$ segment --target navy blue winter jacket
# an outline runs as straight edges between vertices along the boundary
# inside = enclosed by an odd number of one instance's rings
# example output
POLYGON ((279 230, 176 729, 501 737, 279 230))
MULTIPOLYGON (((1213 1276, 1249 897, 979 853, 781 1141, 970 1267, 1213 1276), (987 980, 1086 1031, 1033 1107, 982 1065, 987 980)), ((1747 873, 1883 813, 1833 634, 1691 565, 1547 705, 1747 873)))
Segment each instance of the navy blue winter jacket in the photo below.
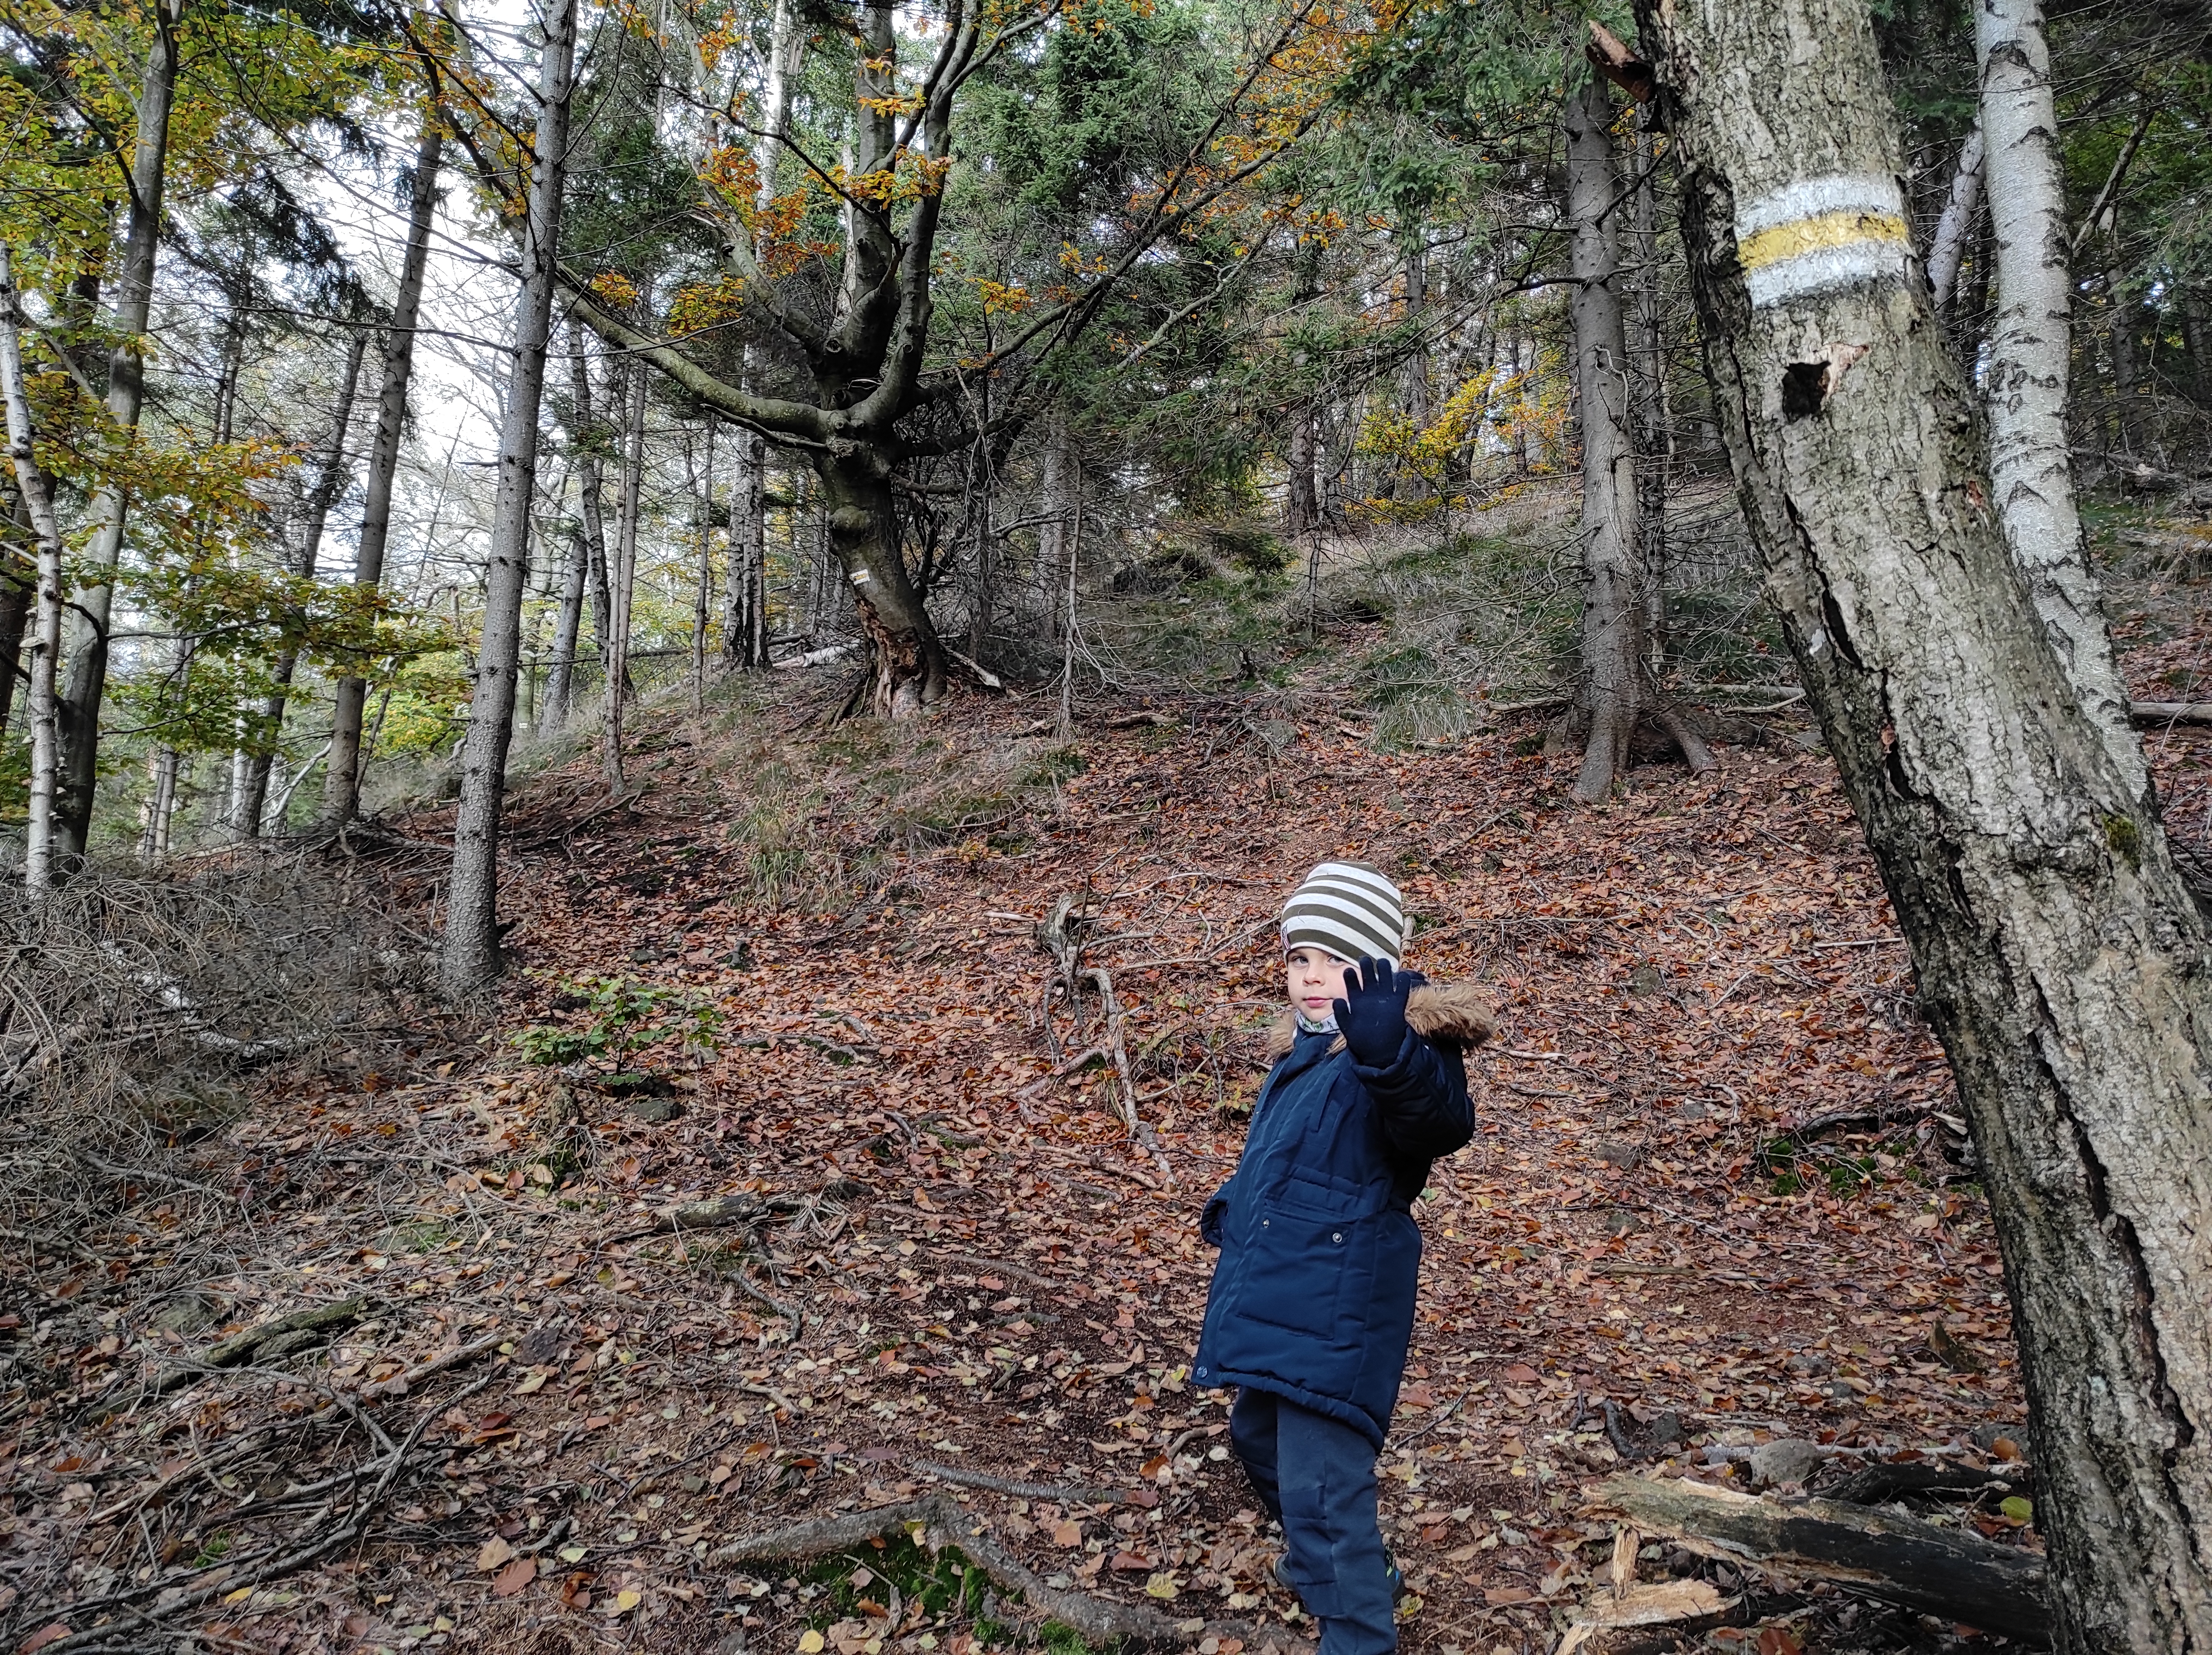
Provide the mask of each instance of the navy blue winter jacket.
POLYGON ((1238 1168, 1203 1210, 1201 1234, 1220 1250, 1192 1375, 1200 1385, 1260 1389, 1347 1422, 1381 1446, 1395 1402, 1412 1331, 1422 1241, 1409 1206, 1425 1185, 1432 1161, 1462 1148, 1473 1137, 1473 1113, 1462 1052, 1494 1031, 1492 1015, 1468 990, 1419 985, 1407 1002, 1408 1034, 1395 1058, 1379 1070, 1358 1064, 1335 1034, 1277 1029, 1275 1062, 1256 1101, 1238 1168))

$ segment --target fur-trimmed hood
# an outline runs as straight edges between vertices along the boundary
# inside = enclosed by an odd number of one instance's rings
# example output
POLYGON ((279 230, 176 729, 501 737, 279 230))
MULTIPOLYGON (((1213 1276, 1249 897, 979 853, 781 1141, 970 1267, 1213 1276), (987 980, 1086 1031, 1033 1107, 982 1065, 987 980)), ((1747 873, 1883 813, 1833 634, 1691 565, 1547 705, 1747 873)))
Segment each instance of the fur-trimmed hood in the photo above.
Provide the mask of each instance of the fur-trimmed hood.
MULTIPOLYGON (((1497 1033, 1498 1021, 1494 1009, 1482 996, 1469 986, 1422 984, 1413 990, 1407 1004, 1407 1021, 1414 1032, 1436 1045, 1465 1050, 1484 1044, 1497 1033)), ((1267 1053, 1271 1063, 1289 1053, 1297 1034, 1296 1013, 1286 1009, 1268 1031, 1267 1053)), ((1343 1038, 1339 1034, 1329 1049, 1332 1053, 1343 1048, 1343 1038)))

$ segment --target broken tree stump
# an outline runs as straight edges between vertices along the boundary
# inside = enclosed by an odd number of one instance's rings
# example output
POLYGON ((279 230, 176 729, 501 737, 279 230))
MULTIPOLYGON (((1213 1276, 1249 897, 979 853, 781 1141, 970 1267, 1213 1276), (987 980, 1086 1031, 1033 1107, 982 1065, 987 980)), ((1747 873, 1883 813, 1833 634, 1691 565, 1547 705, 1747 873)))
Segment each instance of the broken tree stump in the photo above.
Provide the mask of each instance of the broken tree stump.
POLYGON ((1594 1489, 1594 1510, 1633 1525, 1646 1536, 1665 1536, 1698 1554, 1736 1564, 1753 1563, 1778 1573, 1826 1580, 1865 1595, 2034 1644, 2047 1645, 2051 1634, 2043 1558, 1893 1513, 1814 1498, 1761 1498, 1690 1481, 1614 1477, 1594 1489))

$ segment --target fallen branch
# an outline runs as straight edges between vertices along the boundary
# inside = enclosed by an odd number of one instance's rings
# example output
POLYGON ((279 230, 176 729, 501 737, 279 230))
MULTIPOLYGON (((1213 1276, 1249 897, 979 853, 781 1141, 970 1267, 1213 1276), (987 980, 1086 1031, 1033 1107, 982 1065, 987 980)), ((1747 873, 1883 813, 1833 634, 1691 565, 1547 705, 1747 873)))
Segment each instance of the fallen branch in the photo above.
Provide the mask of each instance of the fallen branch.
POLYGON ((600 1246, 617 1245, 655 1235, 733 1227, 752 1227, 771 1218, 793 1216, 811 1209, 811 1201, 787 1197, 771 1197, 764 1200, 750 1196, 732 1196, 682 1203, 660 1212, 643 1226, 603 1239, 600 1246))
POLYGON ((872 1541, 907 1531, 932 1551, 952 1546, 1004 1591, 1013 1593, 1040 1616, 1059 1622, 1092 1644, 1138 1648, 1170 1648, 1197 1642, 1206 1636, 1252 1638, 1251 1629, 1238 1622, 1183 1623, 1146 1605, 1126 1604, 1085 1593, 1053 1588, 980 1529, 975 1518, 946 1498, 935 1496, 866 1511, 810 1520, 727 1544, 710 1554, 708 1562, 716 1568, 752 1563, 803 1562, 866 1545, 872 1541))
POLYGON ((1594 1510, 1628 1522, 1645 1534, 1668 1537, 1693 1552, 1735 1563, 1753 1562, 1779 1574, 1823 1579, 1865 1595, 2040 1646, 2051 1638, 2043 1558, 1899 1514, 1825 1500, 1759 1498, 1694 1482, 1614 1477, 1595 1489, 1594 1510))
POLYGON ((406 1394, 412 1388, 439 1373, 465 1365, 496 1349, 507 1339, 505 1334, 497 1331, 470 1343, 437 1354, 415 1367, 380 1382, 362 1385, 361 1394, 364 1399, 406 1394))
POLYGON ((193 1360, 189 1367, 174 1368, 155 1381, 152 1389, 156 1395, 204 1377, 208 1372, 245 1367, 251 1361, 267 1361, 325 1341, 325 1336, 361 1320, 369 1304, 366 1295, 356 1295, 331 1304, 300 1309, 256 1326, 216 1344, 193 1360))
POLYGON ((2130 706, 2130 717, 2136 722, 2144 724, 2212 724, 2212 703, 2134 701, 2130 706))

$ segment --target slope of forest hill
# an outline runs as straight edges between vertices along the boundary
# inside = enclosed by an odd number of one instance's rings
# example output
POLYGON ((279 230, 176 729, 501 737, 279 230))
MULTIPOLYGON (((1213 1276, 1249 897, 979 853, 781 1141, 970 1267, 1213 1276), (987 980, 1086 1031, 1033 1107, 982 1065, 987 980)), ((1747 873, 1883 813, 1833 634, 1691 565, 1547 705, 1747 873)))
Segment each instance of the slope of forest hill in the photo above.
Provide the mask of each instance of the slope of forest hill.
MULTIPOLYGON (((587 753, 536 777, 513 800, 508 912, 520 969, 481 1040, 435 1037, 273 1083, 229 1130, 178 1149, 111 1230, 36 1254, 13 1317, 5 1632, 70 1626, 48 1648, 117 1647, 86 1625, 117 1601, 242 1649, 726 1650, 984 1650, 1026 1639, 1017 1613, 978 1620, 894 1547, 880 1574, 732 1563, 733 1542, 786 1524, 942 1493, 1050 1583, 1216 1626, 1214 1650, 1297 1649, 1302 1631, 1224 1439, 1225 1403, 1187 1379, 1210 1264, 1194 1217, 1235 1160, 1279 990, 1271 918, 1283 888, 1316 858, 1357 854, 1393 871, 1420 920, 1413 962, 1495 995, 1504 1032, 1476 1061, 1480 1134, 1431 1179, 1424 1307, 1383 1484, 1387 1528, 1413 1586, 1407 1649, 1544 1651, 1611 1547, 1582 1489, 1628 1456, 1741 1482, 1753 1447, 1776 1437, 1820 1444, 1815 1486, 1900 1455, 1996 1468, 2016 1453, 2023 1414, 1997 1258, 1941 1057, 1915 1016, 1908 963, 1831 769, 1802 731, 1725 752, 1716 775, 1650 765, 1609 807, 1572 809, 1527 718, 1391 754, 1361 741, 1354 707, 1293 683, 1248 697, 1092 708, 1067 746, 1031 731, 1051 699, 960 699, 915 727, 808 725, 836 684, 781 673, 699 719, 672 699, 642 708, 630 805, 610 809, 587 753), (1130 1140, 1097 995, 1054 996, 1036 925, 1073 896, 1084 967, 1109 972, 1146 1144, 1130 1140), (325 1325, 242 1352, 223 1340, 319 1308, 325 1325), (668 1230, 672 1209, 715 1200, 753 1222, 668 1230)), ((1839 1597, 1767 1596, 1750 1603, 1822 1648, 1945 1647, 1954 1634, 1839 1597)), ((2192 672, 2202 641, 2170 591, 2122 622, 2144 682, 2192 672)), ((433 902, 442 815, 407 821, 393 876, 433 902)), ((2203 747, 2185 727, 2153 743, 2172 796, 2202 809, 2203 747)), ((1970 1508, 1954 1519, 2033 1547, 2014 1518, 1970 1508)), ((1650 1568, 1717 1568, 1654 1550, 1650 1568)))

